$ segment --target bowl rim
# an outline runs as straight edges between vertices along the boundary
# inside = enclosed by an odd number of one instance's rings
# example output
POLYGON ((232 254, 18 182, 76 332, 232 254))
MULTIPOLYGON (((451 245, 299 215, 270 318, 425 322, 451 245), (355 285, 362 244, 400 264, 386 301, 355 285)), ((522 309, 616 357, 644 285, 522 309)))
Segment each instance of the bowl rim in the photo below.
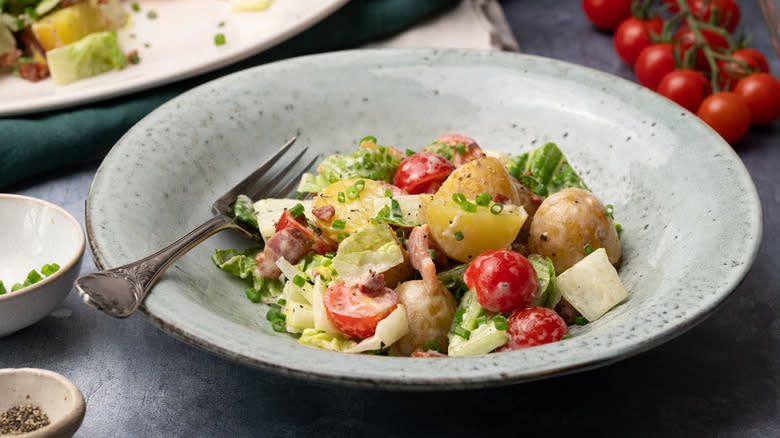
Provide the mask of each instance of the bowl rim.
POLYGON ((57 383, 67 390, 70 397, 70 401, 67 411, 58 419, 45 427, 24 434, 14 435, 21 438, 41 438, 51 436, 58 436, 72 427, 71 425, 80 425, 86 410, 86 403, 83 395, 79 388, 70 379, 59 373, 46 369, 26 367, 27 368, 0 368, 0 378, 4 375, 28 375, 33 376, 37 379, 48 379, 57 383))
POLYGON ((75 217, 63 208, 51 202, 37 198, 23 195, 0 193, 0 202, 7 200, 18 200, 43 205, 55 211, 73 225, 75 230, 77 230, 78 248, 65 264, 61 266, 59 270, 53 274, 42 279, 42 280, 14 292, 10 292, 0 295, 0 305, 4 302, 20 298, 46 287, 64 275, 76 265, 84 253, 86 245, 86 237, 85 232, 81 225, 75 217))

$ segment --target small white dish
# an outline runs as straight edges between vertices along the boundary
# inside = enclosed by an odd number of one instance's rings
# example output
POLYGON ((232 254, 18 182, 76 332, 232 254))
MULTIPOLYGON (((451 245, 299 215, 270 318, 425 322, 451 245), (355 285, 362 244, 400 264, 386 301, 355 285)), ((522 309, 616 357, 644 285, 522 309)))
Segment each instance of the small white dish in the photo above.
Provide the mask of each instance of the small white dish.
POLYGON ((70 291, 79 272, 85 247, 85 235, 80 223, 69 213, 57 205, 35 198, 9 194, 0 194, 0 272, 0 278, 7 292, 0 296, 0 337, 8 335, 41 320, 59 306, 70 291), (13 292, 11 288, 16 283, 23 283, 33 268, 40 274, 44 265, 54 263, 59 264, 59 270, 37 282, 13 292))
POLYGON ((8 435, 17 438, 64 438, 71 437, 79 428, 83 420, 86 410, 86 405, 82 393, 70 380, 60 374, 49 370, 30 368, 9 368, 0 370, 0 414, 15 406, 24 406, 31 405, 39 408, 49 419, 49 424, 36 430, 22 434, 8 435))

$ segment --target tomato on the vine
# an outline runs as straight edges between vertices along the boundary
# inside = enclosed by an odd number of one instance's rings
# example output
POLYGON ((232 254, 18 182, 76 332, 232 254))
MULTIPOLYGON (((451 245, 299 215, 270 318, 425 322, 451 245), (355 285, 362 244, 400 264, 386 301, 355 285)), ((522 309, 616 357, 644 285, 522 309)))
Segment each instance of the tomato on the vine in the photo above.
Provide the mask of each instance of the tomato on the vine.
POLYGON ((659 43, 648 46, 641 51, 634 66, 635 74, 639 83, 655 91, 658 85, 666 74, 676 69, 674 54, 674 46, 669 43, 659 43))
POLYGON ((687 69, 679 69, 668 73, 663 77, 656 90, 658 93, 682 106, 691 112, 695 113, 704 99, 710 94, 711 90, 710 82, 704 74, 698 71, 687 69))
POLYGON ((539 296, 537 273, 527 258, 515 251, 504 249, 497 249, 484 252, 476 257, 467 267, 464 273, 464 281, 469 288, 475 291, 476 298, 480 305, 490 311, 495 312, 508 313, 531 304, 539 296))
MULTIPOLYGON (((695 69, 705 71, 709 71, 710 67, 703 48, 697 45, 697 37, 695 32, 687 26, 683 26, 674 34, 674 40, 679 44, 681 51, 681 56, 683 60, 687 59, 691 50, 695 48, 695 69)), ((716 51, 724 52, 730 48, 730 42, 725 35, 717 31, 706 28, 699 28, 698 30, 708 46, 716 51)))
POLYGON ((515 350, 560 341, 563 336, 569 333, 568 327, 564 321, 554 310, 548 308, 535 306, 520 309, 513 312, 507 320, 507 334, 509 337, 509 342, 502 347, 501 350, 515 350))
POLYGON ((702 21, 708 23, 725 28, 730 33, 735 31, 739 22, 741 14, 738 4, 733 0, 688 0, 689 7, 692 15, 702 21))
POLYGON ((424 151, 409 156, 403 159, 395 173, 393 184, 409 194, 431 193, 435 193, 447 177, 455 168, 454 164, 438 153, 424 151))
POLYGON ((653 17, 645 20, 635 17, 630 17, 622 22, 617 28, 613 37, 613 41, 615 49, 620 58, 629 65, 633 66, 641 50, 653 43, 653 35, 660 35, 662 31, 664 22, 660 17, 653 17))
POLYGON ((721 91, 708 96, 702 103, 697 112, 697 116, 705 122, 717 132, 729 143, 734 143, 741 139, 747 132, 751 123, 751 116, 749 107, 745 100, 741 95, 728 91, 721 91))
POLYGON ((763 72, 768 72, 769 68, 766 59, 761 52, 755 49, 747 48, 734 51, 730 54, 728 59, 717 59, 719 85, 722 90, 731 90, 739 80, 754 73, 763 72))
POLYGON ((734 92, 743 98, 749 108, 752 125, 762 125, 770 123, 780 116, 780 81, 773 76, 767 73, 755 73, 740 80, 735 87, 734 92))
POLYGON ((394 310, 399 302, 398 296, 393 289, 384 287, 366 294, 358 285, 349 286, 342 281, 334 281, 328 288, 323 297, 323 304, 329 318, 340 332, 349 337, 366 338, 375 334, 377 324, 394 310))
POLYGON ((632 0, 582 0, 581 4, 584 12, 593 25, 602 30, 607 31, 614 31, 622 21, 630 17, 632 0))

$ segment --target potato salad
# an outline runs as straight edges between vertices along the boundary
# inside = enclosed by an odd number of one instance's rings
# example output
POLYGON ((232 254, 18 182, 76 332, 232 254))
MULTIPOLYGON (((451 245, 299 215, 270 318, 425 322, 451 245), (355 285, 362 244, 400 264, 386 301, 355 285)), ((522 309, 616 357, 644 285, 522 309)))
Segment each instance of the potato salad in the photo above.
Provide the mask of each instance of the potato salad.
POLYGON ((251 302, 269 307, 265 317, 274 330, 292 335, 299 343, 332 351, 420 357, 476 355, 531 347, 568 338, 570 325, 593 322, 628 297, 616 270, 621 260, 620 225, 615 223, 613 208, 594 196, 554 142, 516 156, 483 149, 475 140, 463 134, 446 134, 413 151, 380 144, 375 137, 364 137, 352 153, 328 156, 314 173, 302 176, 297 199, 251 199, 240 195, 235 204, 237 222, 259 229, 263 245, 240 251, 233 249, 217 250, 211 257, 217 267, 248 282, 245 294, 251 302))

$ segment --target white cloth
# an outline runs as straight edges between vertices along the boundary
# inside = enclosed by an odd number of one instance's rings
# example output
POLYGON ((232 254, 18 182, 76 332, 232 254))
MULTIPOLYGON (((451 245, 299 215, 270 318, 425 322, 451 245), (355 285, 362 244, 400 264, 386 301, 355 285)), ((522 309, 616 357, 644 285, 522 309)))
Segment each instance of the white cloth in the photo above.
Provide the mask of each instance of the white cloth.
POLYGON ((502 9, 497 0, 461 0, 457 6, 442 13, 432 17, 401 33, 386 39, 365 44, 364 48, 402 47, 411 48, 461 48, 502 50, 520 52, 520 47, 507 22, 502 9))

